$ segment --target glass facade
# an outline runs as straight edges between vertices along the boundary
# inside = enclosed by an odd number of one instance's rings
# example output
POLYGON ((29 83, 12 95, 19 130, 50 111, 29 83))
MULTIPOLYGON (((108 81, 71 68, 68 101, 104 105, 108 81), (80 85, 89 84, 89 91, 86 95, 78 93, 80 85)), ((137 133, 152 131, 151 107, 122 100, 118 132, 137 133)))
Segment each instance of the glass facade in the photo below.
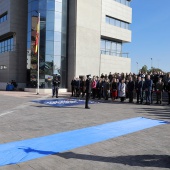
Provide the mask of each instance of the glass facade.
POLYGON ((10 51, 13 51, 14 49, 14 41, 13 37, 11 37, 0 41, 0 54, 3 53, 10 51))
POLYGON ((37 60, 38 56, 35 52, 35 45, 37 30, 38 17, 38 13, 40 13, 40 45, 39 66, 40 88, 51 88, 51 83, 53 76, 57 75, 60 76, 61 83, 60 87, 65 88, 66 86, 67 60, 66 52, 67 38, 67 0, 28 0, 28 21, 27 44, 27 83, 28 87, 37 87, 37 60))
POLYGON ((0 16, 0 23, 5 22, 7 19, 7 12, 1 15, 0 16))
POLYGON ((132 0, 113 0, 119 3, 123 4, 130 7, 130 1, 132 0))
POLYGON ((119 27, 123 28, 124 29, 129 29, 127 30, 131 29, 129 27, 129 23, 116 19, 108 16, 106 16, 106 23, 119 27))
POLYGON ((112 41, 101 39, 101 54, 111 55, 113 56, 117 56, 121 57, 122 55, 122 43, 117 42, 113 41, 112 41))

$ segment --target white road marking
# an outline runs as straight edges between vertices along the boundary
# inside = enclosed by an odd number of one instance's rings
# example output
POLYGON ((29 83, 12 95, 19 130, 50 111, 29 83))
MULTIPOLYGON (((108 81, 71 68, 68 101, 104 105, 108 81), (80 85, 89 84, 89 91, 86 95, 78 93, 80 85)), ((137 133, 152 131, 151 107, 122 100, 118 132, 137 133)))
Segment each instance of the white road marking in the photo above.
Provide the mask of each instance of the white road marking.
POLYGON ((9 112, 5 112, 1 114, 0 113, 0 117, 4 116, 5 115, 13 113, 15 111, 7 111, 9 112))

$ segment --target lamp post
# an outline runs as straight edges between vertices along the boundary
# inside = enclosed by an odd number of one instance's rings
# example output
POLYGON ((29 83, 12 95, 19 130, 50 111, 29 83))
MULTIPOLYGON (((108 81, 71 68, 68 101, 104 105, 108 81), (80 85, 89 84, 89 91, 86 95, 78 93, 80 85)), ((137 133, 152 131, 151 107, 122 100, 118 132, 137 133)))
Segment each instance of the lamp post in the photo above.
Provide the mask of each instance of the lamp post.
POLYGON ((138 62, 136 62, 137 66, 137 75, 138 73, 138 62))
POLYGON ((152 65, 152 57, 151 60, 151 70, 153 66, 152 65))

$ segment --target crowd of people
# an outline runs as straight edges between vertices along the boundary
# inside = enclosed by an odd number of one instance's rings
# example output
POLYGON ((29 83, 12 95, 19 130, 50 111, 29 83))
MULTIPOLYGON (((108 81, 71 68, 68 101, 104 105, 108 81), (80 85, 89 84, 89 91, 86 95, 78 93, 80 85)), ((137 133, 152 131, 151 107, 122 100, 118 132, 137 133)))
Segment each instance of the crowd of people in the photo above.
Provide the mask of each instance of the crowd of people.
MULTIPOLYGON (((127 74, 121 73, 116 73, 112 74, 110 71, 109 75, 105 74, 104 76, 103 72, 100 76, 93 76, 90 80, 90 96, 92 99, 96 99, 100 100, 101 99, 107 100, 110 98, 114 101, 118 99, 122 102, 127 98, 129 103, 134 103, 134 96, 136 99, 136 103, 149 105, 153 102, 152 95, 154 93, 156 93, 156 104, 162 104, 162 97, 163 91, 167 92, 168 94, 168 105, 170 105, 170 73, 165 74, 165 73, 160 72, 148 73, 150 74, 146 73, 139 72, 139 74, 133 74, 131 73, 127 74)), ((86 77, 81 77, 83 78, 74 78, 71 82, 72 92, 72 96, 77 97, 84 97, 86 93, 87 85, 86 77)), ((89 92, 89 88, 88 86, 88 90, 89 92)))

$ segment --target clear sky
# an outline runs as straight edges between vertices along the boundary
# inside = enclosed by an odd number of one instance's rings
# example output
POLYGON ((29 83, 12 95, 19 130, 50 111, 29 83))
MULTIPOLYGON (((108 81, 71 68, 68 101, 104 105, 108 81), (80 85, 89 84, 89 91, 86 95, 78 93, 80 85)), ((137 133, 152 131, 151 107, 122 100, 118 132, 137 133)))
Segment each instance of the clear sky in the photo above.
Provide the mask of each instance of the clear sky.
POLYGON ((132 25, 131 23, 130 28, 132 31, 132 42, 124 45, 123 50, 125 52, 129 52, 129 58, 130 56, 132 62, 131 71, 135 73, 137 72, 137 70, 142 68, 142 66, 147 65, 147 66, 149 70, 152 66, 156 68, 159 68, 166 72, 170 72, 170 0, 132 0, 131 2, 132 12, 133 10, 132 19, 132 25))

